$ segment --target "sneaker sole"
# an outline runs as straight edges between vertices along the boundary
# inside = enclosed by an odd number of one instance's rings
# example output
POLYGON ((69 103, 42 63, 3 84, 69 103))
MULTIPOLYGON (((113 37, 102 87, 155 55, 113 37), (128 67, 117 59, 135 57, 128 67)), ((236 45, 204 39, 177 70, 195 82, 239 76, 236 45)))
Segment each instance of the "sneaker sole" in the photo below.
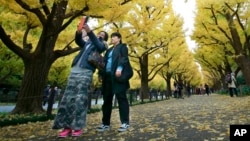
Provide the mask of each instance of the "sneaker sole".
POLYGON ((118 129, 119 132, 124 132, 128 130, 129 129, 118 129))
POLYGON ((74 137, 78 137, 82 135, 82 133, 80 134, 73 134, 70 136, 74 137))
POLYGON ((64 138, 68 137, 71 133, 72 132, 69 133, 65 135, 58 135, 59 138, 64 138))
POLYGON ((65 138, 69 136, 70 135, 61 136, 63 135, 58 135, 58 138, 65 138))
POLYGON ((111 129, 96 129, 96 131, 100 132, 109 131, 111 129))

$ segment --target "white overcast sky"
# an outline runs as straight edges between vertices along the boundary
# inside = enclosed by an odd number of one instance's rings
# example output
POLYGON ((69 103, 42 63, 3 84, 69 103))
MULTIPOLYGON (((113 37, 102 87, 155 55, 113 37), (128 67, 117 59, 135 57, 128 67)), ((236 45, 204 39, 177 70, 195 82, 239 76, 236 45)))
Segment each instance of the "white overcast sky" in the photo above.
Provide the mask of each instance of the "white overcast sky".
POLYGON ((173 7, 175 12, 181 15, 184 19, 184 29, 187 30, 186 34, 186 38, 189 48, 189 49, 193 50, 195 47, 195 42, 191 40, 189 36, 192 32, 194 25, 193 27, 194 22, 195 12, 196 7, 195 2, 197 0, 173 0, 173 7))

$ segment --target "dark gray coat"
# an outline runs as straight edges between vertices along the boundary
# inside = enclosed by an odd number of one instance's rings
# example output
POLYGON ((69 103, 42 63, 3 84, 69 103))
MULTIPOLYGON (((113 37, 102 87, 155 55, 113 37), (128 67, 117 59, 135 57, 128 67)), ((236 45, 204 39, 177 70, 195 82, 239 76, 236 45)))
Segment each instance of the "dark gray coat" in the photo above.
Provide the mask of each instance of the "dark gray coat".
MULTIPOLYGON (((108 53, 109 54, 111 50, 113 50, 112 57, 111 75, 112 79, 113 91, 115 93, 119 93, 125 91, 130 88, 129 80, 125 82, 121 82, 117 81, 115 74, 116 70, 118 66, 124 66, 124 64, 128 63, 129 59, 128 58, 128 49, 126 45, 127 44, 120 44, 115 47, 112 47, 107 50, 104 56, 105 68, 106 66, 107 61, 108 57, 108 53)), ((105 84, 105 77, 104 75, 103 81, 105 84)))

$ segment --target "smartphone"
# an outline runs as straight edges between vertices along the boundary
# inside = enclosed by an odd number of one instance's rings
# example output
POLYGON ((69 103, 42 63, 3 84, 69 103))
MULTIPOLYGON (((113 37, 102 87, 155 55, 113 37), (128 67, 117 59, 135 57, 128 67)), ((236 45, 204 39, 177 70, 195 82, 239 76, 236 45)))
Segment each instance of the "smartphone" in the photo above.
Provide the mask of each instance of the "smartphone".
POLYGON ((88 21, 89 17, 87 16, 82 18, 84 18, 84 23, 85 25, 88 21))
POLYGON ((82 17, 79 25, 79 29, 82 29, 84 24, 86 24, 88 22, 88 18, 90 17, 86 16, 83 16, 85 17, 82 17))

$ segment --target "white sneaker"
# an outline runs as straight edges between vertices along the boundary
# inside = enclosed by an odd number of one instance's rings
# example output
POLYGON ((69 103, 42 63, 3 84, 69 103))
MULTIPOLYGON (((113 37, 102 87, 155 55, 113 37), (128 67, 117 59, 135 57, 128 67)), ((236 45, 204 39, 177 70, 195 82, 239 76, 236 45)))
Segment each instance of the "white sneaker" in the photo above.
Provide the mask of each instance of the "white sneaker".
POLYGON ((99 126, 99 128, 98 126, 96 130, 99 132, 103 132, 107 130, 110 130, 110 126, 109 125, 105 125, 103 124, 99 126))
POLYGON ((118 130, 119 132, 123 132, 128 130, 129 126, 129 124, 125 123, 123 123, 118 130))

